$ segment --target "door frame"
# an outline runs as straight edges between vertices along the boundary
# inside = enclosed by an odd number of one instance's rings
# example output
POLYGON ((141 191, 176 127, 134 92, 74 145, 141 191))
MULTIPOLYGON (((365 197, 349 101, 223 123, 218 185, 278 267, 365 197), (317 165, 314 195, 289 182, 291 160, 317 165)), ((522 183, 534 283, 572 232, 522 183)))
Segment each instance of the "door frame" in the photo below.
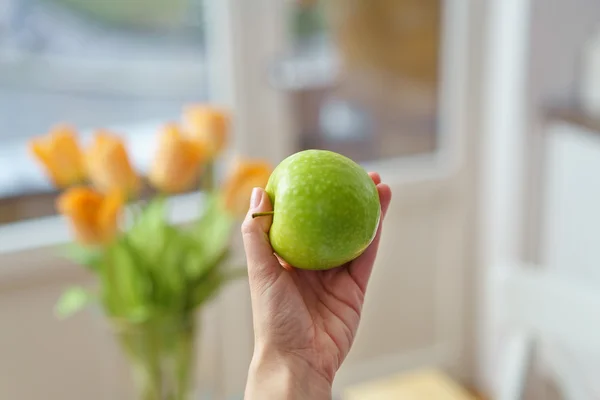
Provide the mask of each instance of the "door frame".
POLYGON ((479 388, 494 398, 499 394, 498 363, 502 348, 503 321, 501 315, 502 283, 514 268, 520 264, 523 239, 524 189, 527 168, 525 155, 527 154, 526 88, 531 6, 531 0, 491 0, 488 7, 487 18, 485 64, 482 85, 483 92, 482 139, 480 149, 478 196, 479 219, 477 228, 480 239, 477 263, 478 273, 476 279, 477 291, 475 297, 478 301, 476 313, 476 342, 475 382, 479 388))
MULTIPOLYGON (((207 11, 207 24, 209 75, 211 86, 211 99, 232 109, 236 122, 234 129, 233 152, 269 160, 276 164, 285 156, 295 151, 292 138, 294 120, 287 93, 269 85, 269 62, 287 48, 286 13, 287 2, 279 0, 221 0, 217 1, 205 0, 207 11)), ((389 184, 418 194, 414 199, 447 190, 449 202, 460 202, 466 208, 473 203, 476 142, 475 129, 479 118, 471 113, 478 100, 480 82, 472 77, 477 75, 485 53, 479 43, 484 32, 485 7, 477 0, 445 0, 439 113, 441 130, 439 151, 429 156, 400 158, 364 164, 365 168, 378 171, 389 184)), ((467 308, 473 296, 468 281, 473 248, 462 243, 469 238, 465 235, 457 249, 447 248, 440 251, 464 263, 461 274, 439 272, 435 285, 438 291, 435 331, 441 333, 432 346, 401 357, 392 356, 368 361, 336 377, 338 390, 343 384, 397 371, 407 365, 423 362, 446 367, 461 376, 469 376, 473 343, 468 340, 472 324, 468 319, 473 315, 467 308)), ((252 355, 252 324, 249 305, 240 306, 240 299, 248 298, 247 288, 235 284, 219 300, 220 314, 224 317, 220 323, 221 334, 222 370, 228 373, 221 379, 220 386, 225 398, 243 393, 246 375, 245 369, 252 355), (240 339, 239 331, 249 332, 240 339)), ((475 214, 460 213, 453 219, 468 232, 474 232, 475 214)))

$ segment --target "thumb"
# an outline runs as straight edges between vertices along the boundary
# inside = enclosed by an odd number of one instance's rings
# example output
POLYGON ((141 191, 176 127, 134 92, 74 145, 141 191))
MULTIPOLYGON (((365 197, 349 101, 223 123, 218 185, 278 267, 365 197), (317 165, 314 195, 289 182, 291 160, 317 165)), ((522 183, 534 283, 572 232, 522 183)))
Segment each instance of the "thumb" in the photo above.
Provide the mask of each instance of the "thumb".
POLYGON ((252 215, 258 213, 268 212, 273 210, 269 197, 263 189, 259 188, 254 188, 251 198, 250 207, 242 226, 242 232, 245 251, 247 259, 249 279, 251 284, 258 284, 259 286, 268 285, 276 279, 283 270, 277 259, 270 244, 268 234, 273 218, 270 214, 253 218, 252 215))

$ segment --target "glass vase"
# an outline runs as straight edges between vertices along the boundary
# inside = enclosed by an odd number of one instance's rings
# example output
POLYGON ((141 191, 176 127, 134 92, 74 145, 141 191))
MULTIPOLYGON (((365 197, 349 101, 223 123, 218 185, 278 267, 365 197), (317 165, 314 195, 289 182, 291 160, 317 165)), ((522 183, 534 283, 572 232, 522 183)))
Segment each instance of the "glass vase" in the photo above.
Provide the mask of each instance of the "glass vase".
POLYGON ((140 323, 113 321, 118 340, 130 364, 138 400, 190 400, 194 389, 193 381, 195 362, 196 323, 194 314, 188 314, 156 318, 140 323))

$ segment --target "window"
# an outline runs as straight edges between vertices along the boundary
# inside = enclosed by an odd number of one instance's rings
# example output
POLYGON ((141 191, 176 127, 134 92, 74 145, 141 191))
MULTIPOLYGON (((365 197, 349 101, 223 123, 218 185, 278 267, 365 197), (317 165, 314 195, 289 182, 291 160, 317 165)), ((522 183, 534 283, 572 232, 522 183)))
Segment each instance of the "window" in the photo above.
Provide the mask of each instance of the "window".
MULTIPOLYGON (((136 0, 5 0, 0 7, 0 223, 54 214, 54 192, 40 169, 27 153, 26 142, 31 136, 42 134, 58 123, 68 122, 86 134, 96 128, 107 128, 124 135, 137 168, 143 172, 150 156, 148 146, 160 124, 178 117, 184 104, 208 100, 209 84, 208 73, 207 48, 218 49, 222 44, 207 43, 206 13, 211 21, 215 12, 205 8, 205 4, 230 11, 231 26, 220 20, 215 24, 226 30, 242 29, 228 51, 235 54, 235 65, 218 65, 225 78, 243 80, 244 107, 260 104, 256 111, 243 110, 244 134, 260 132, 278 133, 288 152, 311 148, 324 148, 339 152, 361 162, 376 161, 434 154, 440 147, 439 103, 442 23, 442 0, 436 0, 302 0, 255 2, 233 0, 144 0, 144 7, 136 0), (291 114, 290 130, 285 132, 276 124, 248 124, 248 115, 260 115, 264 120, 263 112, 280 113, 273 106, 273 90, 260 75, 267 67, 276 93, 284 92, 291 114), (284 50, 267 41, 259 28, 281 18, 276 6, 283 6, 287 33, 284 50), (249 20, 257 18, 262 22, 258 25, 249 20)), ((250 154, 261 153, 245 142, 250 154)))
POLYGON ((7 0, 0 7, 0 223, 54 214, 54 192, 40 169, 27 152, 26 143, 31 137, 43 134, 58 123, 70 123, 84 134, 100 127, 125 135, 135 166, 144 171, 148 155, 147 144, 149 135, 154 138, 158 124, 178 118, 185 104, 206 100, 205 51, 203 0, 145 0, 142 8, 137 0, 7 0))
POLYGON ((294 2, 290 10, 290 49, 287 56, 276 61, 275 80, 280 87, 290 92, 296 125, 295 142, 296 149, 325 148, 340 152, 360 161, 369 161, 433 153, 438 147, 438 68, 440 61, 442 6, 441 0, 387 0, 346 2, 340 1, 303 0, 294 2), (345 61, 357 68, 347 69, 341 64, 345 61))

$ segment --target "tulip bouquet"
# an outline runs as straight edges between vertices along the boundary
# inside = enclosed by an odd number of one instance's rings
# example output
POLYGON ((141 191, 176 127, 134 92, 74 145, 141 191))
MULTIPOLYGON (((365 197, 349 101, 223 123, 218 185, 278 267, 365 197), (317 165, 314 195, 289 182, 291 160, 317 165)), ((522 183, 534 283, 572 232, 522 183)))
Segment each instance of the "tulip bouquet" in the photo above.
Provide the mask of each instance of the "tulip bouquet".
POLYGON ((222 185, 216 185, 213 173, 215 162, 226 144, 231 120, 224 111, 206 105, 194 105, 184 109, 182 122, 166 124, 160 132, 157 151, 152 165, 145 180, 133 169, 124 144, 117 135, 106 131, 97 131, 88 149, 81 148, 75 129, 65 125, 56 127, 46 136, 32 141, 30 148, 57 187, 64 190, 57 200, 57 208, 70 224, 77 240, 75 244, 69 245, 67 254, 73 261, 86 267, 97 277, 98 287, 94 292, 80 287, 67 290, 57 304, 57 313, 64 318, 92 302, 100 305, 132 366, 141 400, 186 400, 191 393, 196 331, 195 312, 215 295, 223 285, 232 279, 246 274, 245 269, 231 269, 228 265, 232 227, 244 212, 253 186, 265 186, 271 171, 270 165, 260 160, 237 161, 222 185), (199 219, 185 226, 172 225, 167 218, 167 196, 193 189, 198 184, 206 196, 199 219))

